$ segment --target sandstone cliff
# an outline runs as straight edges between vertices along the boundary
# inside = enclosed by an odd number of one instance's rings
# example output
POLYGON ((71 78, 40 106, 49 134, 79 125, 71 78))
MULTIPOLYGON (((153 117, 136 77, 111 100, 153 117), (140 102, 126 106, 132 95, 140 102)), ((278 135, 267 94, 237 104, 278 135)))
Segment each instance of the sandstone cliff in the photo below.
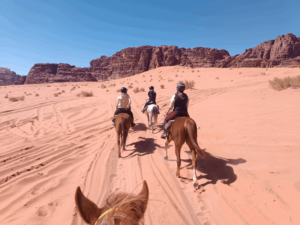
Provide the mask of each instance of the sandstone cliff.
POLYGON ((121 50, 110 57, 102 56, 91 61, 89 68, 83 68, 72 66, 68 64, 35 64, 31 69, 26 80, 27 84, 33 83, 90 81, 94 81, 106 79, 115 79, 129 76, 163 66, 172 66, 177 65, 191 67, 216 67, 220 68, 231 67, 285 67, 290 66, 294 67, 300 65, 300 39, 292 34, 278 36, 275 40, 271 40, 263 43, 253 48, 246 49, 244 53, 234 56, 230 56, 227 50, 219 50, 212 48, 206 48, 200 47, 191 49, 179 48, 176 46, 161 46, 157 47, 149 46, 132 47, 121 50))
POLYGON ((13 85, 24 84, 26 77, 27 76, 22 76, 18 75, 13 71, 7 68, 4 68, 0 67, 0 86, 9 85, 13 85))
POLYGON ((275 40, 271 40, 263 43, 253 48, 247 49, 246 48, 245 52, 233 59, 229 65, 235 67, 272 67, 277 66, 281 67, 294 66, 300 66, 300 38, 297 38, 294 34, 290 34, 278 36, 275 40))
POLYGON ((90 81, 97 81, 97 79, 91 75, 90 70, 89 68, 83 68, 72 66, 68 64, 62 64, 38 63, 33 66, 30 71, 28 75, 25 83, 27 84, 42 83, 65 82, 69 82, 90 81))

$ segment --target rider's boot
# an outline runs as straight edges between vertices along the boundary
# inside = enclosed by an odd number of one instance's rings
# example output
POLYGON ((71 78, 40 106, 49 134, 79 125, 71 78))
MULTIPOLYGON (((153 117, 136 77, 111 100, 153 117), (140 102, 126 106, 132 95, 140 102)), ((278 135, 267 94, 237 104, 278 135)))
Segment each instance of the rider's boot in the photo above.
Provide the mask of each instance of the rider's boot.
POLYGON ((162 135, 161 136, 162 139, 166 139, 168 135, 168 133, 166 129, 165 130, 165 126, 167 122, 168 121, 164 120, 163 127, 163 131, 164 131, 162 135))
POLYGON ((112 118, 113 125, 115 128, 115 122, 116 116, 115 114, 112 118))

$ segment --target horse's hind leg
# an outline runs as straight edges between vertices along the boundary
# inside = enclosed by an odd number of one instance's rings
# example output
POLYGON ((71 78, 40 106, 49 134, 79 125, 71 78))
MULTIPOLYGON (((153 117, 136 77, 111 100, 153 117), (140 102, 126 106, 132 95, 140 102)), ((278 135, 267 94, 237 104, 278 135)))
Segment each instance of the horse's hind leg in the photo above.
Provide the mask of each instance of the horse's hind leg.
POLYGON ((176 176, 179 177, 180 177, 180 172, 181 162, 180 153, 182 145, 183 144, 177 143, 175 143, 175 152, 177 159, 177 169, 176 176))
POLYGON ((167 138, 166 142, 165 143, 165 152, 164 159, 167 160, 168 158, 168 146, 171 141, 167 138))
POLYGON ((121 149, 120 142, 121 132, 117 132, 117 139, 118 151, 118 155, 119 159, 121 156, 120 147, 121 149))
POLYGON ((193 146, 188 140, 187 143, 191 151, 192 158, 193 172, 193 182, 194 188, 198 189, 196 188, 198 188, 197 175, 196 173, 197 169, 197 160, 196 151, 193 146))

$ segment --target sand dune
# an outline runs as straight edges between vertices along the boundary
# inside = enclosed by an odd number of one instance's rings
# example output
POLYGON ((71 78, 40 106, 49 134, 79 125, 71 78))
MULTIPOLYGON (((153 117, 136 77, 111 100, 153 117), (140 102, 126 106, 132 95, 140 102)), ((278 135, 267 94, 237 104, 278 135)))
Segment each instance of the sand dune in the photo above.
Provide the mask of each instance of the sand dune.
POLYGON ((1 142, 0 159, 0 224, 28 225, 41 224, 84 224, 76 211, 74 197, 76 187, 80 186, 85 194, 100 206, 109 194, 115 191, 122 191, 138 193, 143 180, 147 180, 150 192, 150 201, 145 217, 146 224, 300 224, 300 178, 299 174, 300 158, 300 117, 300 89, 289 89, 280 92, 270 89, 267 81, 276 77, 295 76, 300 74, 300 68, 276 68, 262 69, 250 68, 230 69, 200 68, 190 69, 177 66, 173 67, 163 67, 130 77, 101 83, 63 83, 0 87, 0 138, 1 142), (130 130, 126 151, 122 152, 122 158, 117 158, 115 131, 110 120, 115 108, 115 102, 118 94, 116 90, 131 83, 133 87, 144 87, 147 91, 150 84, 154 86, 158 96, 157 101, 161 109, 159 124, 163 122, 163 116, 178 80, 195 80, 195 89, 185 91, 190 97, 190 114, 200 128, 198 132, 198 142, 201 147, 206 149, 206 160, 198 159, 198 181, 206 191, 202 193, 193 189, 191 157, 187 145, 182 148, 182 159, 181 178, 175 178, 175 156, 173 143, 171 143, 168 161, 163 160, 164 140, 159 138, 161 134, 160 126, 156 127, 153 134, 148 130, 146 116, 140 112, 147 96, 147 92, 134 93, 130 88, 129 93, 133 101, 132 110, 135 117, 136 127, 130 130), (82 90, 93 91, 94 96, 84 98, 75 96, 82 90), (26 96, 24 101, 10 102, 6 96, 26 96), (57 98, 52 94, 62 92, 57 98), (101 84, 105 84, 108 88, 101 88, 101 84), (161 84, 165 85, 164 89, 159 88, 161 84), (77 84, 76 90, 70 90, 77 84))

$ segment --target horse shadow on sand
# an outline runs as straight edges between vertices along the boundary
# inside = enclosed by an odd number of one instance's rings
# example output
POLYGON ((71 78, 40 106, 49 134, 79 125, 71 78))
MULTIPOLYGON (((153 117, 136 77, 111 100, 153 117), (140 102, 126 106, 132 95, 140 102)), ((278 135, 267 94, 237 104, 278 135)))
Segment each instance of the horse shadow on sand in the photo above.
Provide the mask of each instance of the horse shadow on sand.
MULTIPOLYGON (((136 125, 134 126, 130 132, 135 133, 141 131, 147 131, 147 130, 151 131, 151 128, 147 128, 149 127, 145 124, 143 123, 136 123, 136 125)), ((160 132, 161 130, 162 132, 162 125, 156 125, 158 126, 154 126, 154 133, 152 134, 156 134, 160 132)))
MULTIPOLYGON (((143 156, 149 154, 153 154, 157 147, 158 148, 163 148, 163 147, 155 143, 155 139, 151 138, 138 137, 139 141, 126 145, 129 146, 134 146, 134 150, 129 154, 121 158, 129 158, 137 155, 139 156, 143 156)), ((128 151, 132 151, 130 150, 125 150, 128 151)))
POLYGON ((132 127, 130 132, 136 133, 137 132, 142 131, 146 131, 148 129, 146 125, 143 123, 135 123, 137 124, 133 127, 132 127))
MULTIPOLYGON (((197 178, 198 180, 202 178, 204 178, 208 180, 208 181, 200 185, 204 187, 209 184, 216 184, 219 180, 223 183, 229 185, 236 181, 237 180, 237 176, 234 172, 233 168, 229 165, 237 165, 242 163, 246 163, 246 160, 241 158, 235 159, 229 159, 218 157, 216 157, 209 153, 205 151, 204 150, 205 155, 205 159, 201 159, 200 157, 197 157, 197 170, 201 173, 197 178)), ((187 159, 182 159, 183 162, 189 163, 185 166, 189 169, 193 169, 192 165, 192 161, 191 159, 185 160, 187 159)), ((185 180, 192 181, 191 179, 187 178, 181 176, 181 179, 185 180)))

